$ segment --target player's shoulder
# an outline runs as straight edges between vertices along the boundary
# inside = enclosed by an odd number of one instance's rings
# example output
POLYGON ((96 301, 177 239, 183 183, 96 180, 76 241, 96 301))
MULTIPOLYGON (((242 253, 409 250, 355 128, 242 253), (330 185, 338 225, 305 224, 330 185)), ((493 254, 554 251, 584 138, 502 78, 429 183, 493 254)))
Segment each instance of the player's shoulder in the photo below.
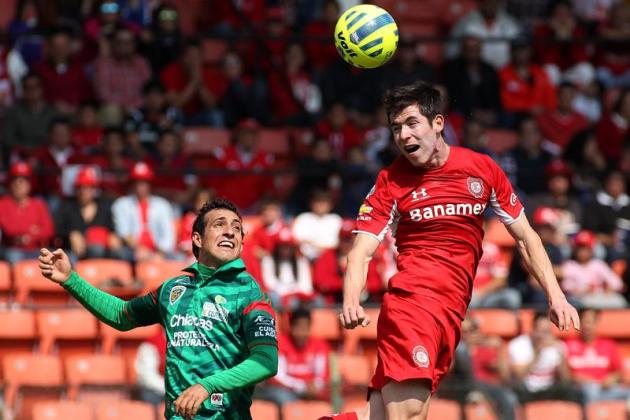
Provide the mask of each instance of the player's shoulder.
POLYGON ((458 163, 467 166, 486 166, 491 165, 494 161, 489 155, 464 147, 455 146, 451 146, 451 157, 458 163))

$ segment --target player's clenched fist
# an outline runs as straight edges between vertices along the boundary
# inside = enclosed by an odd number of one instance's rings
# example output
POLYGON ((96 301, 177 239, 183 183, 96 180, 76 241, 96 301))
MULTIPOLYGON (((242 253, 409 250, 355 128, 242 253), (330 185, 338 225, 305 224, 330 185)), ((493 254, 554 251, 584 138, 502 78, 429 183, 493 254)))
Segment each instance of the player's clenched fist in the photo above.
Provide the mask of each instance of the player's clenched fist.
POLYGON ((43 276, 51 280, 60 284, 64 283, 70 276, 72 269, 70 261, 68 257, 64 251, 60 249, 51 252, 51 251, 45 248, 40 249, 39 264, 40 269, 43 276))
POLYGON ((369 314, 367 315, 361 305, 345 305, 344 303, 342 311, 339 315, 341 324, 344 328, 348 329, 352 329, 358 326, 366 327, 370 322, 369 314))
POLYGON ((174 402, 175 413, 187 419, 192 419, 202 404, 209 397, 209 393, 201 384, 196 384, 184 390, 174 402))

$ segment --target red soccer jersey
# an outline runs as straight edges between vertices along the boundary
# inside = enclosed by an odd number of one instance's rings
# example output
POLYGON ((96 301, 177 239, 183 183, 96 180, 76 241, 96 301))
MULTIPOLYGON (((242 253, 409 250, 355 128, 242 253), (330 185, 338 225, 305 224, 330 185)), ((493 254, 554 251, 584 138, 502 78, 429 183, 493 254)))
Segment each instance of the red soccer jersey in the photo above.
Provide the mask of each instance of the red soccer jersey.
POLYGON ((587 378, 596 382, 600 382, 606 378, 611 373, 622 371, 622 363, 616 343, 612 340, 600 338, 596 339, 590 345, 577 338, 566 340, 567 358, 567 362, 572 374, 580 378, 584 378, 580 382, 587 378))
POLYGON ((272 380, 273 383, 281 385, 298 392, 303 392, 308 384, 312 384, 321 390, 328 382, 329 373, 328 358, 330 352, 330 348, 326 342, 316 338, 310 337, 303 348, 296 347, 291 339, 286 334, 278 334, 278 373, 272 380))
POLYGON ((459 147, 451 147, 447 162, 440 167, 427 170, 414 167, 403 157, 399 157, 394 163, 380 172, 375 185, 359 210, 356 232, 370 234, 381 241, 389 228, 394 232, 398 252, 397 263, 398 272, 389 281, 389 290, 402 290, 426 297, 457 312, 463 319, 470 299, 473 279, 482 251, 483 225, 483 212, 489 205, 505 224, 511 224, 522 214, 523 208, 505 174, 490 157, 459 147))

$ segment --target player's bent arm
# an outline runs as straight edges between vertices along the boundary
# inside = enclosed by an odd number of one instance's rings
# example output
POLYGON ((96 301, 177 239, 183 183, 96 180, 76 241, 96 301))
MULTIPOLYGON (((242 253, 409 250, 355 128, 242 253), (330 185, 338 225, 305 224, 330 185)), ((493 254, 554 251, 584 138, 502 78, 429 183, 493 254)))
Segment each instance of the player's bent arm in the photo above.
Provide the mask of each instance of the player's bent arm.
POLYGON ((517 248, 523 259, 523 261, 530 274, 537 280, 545 292, 551 305, 554 301, 561 300, 566 300, 565 296, 558 283, 551 263, 540 238, 530 225, 524 213, 522 213, 513 223, 505 225, 508 231, 516 241, 517 248))
POLYGON ((130 315, 129 306, 131 301, 127 302, 117 297, 111 295, 91 285, 73 271, 69 278, 62 285, 73 297, 101 321, 118 330, 125 331, 132 329, 139 325, 137 321, 130 315))
POLYGON ((250 356, 240 363, 233 367, 209 376, 201 380, 200 383, 210 394, 220 392, 225 392, 254 385, 276 375, 278 367, 278 350, 275 344, 260 344, 250 348, 250 356))
POLYGON ((347 267, 344 279, 344 304, 353 305, 358 305, 359 301, 360 295, 365 286, 368 272, 368 266, 378 247, 381 243, 374 235, 359 231, 355 237, 353 245, 347 257, 347 267))

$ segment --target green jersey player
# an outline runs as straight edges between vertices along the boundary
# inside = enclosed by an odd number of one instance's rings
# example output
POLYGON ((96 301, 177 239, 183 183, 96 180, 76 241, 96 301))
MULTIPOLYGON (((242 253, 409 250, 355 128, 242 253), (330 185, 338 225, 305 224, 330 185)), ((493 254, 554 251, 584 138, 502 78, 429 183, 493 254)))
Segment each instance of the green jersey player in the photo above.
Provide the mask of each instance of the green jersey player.
POLYGON ((276 374, 278 359, 274 314, 268 298, 248 273, 240 257, 243 235, 242 220, 235 206, 227 200, 219 198, 205 204, 194 222, 192 236, 193 252, 198 261, 184 270, 189 274, 167 280, 156 290, 144 296, 124 301, 93 287, 73 271, 67 255, 60 249, 53 251, 42 249, 39 259, 43 276, 60 284, 86 308, 102 321, 120 330, 158 323, 162 324, 167 334, 166 367, 165 371, 166 401, 165 417, 169 419, 250 419, 251 397, 255 384, 276 374))

